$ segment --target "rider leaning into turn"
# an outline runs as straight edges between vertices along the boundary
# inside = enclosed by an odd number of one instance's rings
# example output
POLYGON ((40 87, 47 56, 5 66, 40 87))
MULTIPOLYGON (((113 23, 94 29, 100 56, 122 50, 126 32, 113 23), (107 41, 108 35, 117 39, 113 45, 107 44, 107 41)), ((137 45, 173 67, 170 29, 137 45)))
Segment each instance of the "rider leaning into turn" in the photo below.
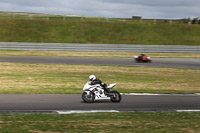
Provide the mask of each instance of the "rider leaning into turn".
POLYGON ((95 77, 97 76, 93 75, 90 75, 89 78, 90 83, 89 81, 90 86, 91 85, 95 85, 98 84, 102 86, 105 92, 108 92, 107 85, 99 79, 95 77))

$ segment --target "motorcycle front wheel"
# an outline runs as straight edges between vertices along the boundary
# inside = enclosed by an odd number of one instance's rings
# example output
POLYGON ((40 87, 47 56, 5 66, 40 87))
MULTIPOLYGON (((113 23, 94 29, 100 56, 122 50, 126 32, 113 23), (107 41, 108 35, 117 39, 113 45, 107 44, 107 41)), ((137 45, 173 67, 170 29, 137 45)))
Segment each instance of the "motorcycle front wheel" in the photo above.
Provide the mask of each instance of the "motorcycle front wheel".
POLYGON ((110 93, 112 94, 111 97, 110 97, 112 102, 120 102, 121 100, 121 94, 119 92, 115 91, 111 91, 110 93))
POLYGON ((91 92, 90 91, 89 95, 85 92, 83 92, 82 97, 83 101, 87 103, 93 103, 95 98, 95 94, 91 92))

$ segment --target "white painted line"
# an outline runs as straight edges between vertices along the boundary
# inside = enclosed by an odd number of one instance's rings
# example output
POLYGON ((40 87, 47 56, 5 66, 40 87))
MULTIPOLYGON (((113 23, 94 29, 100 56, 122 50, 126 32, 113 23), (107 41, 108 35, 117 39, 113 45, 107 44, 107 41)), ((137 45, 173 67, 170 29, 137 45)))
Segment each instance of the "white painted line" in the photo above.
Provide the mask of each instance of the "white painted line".
POLYGON ((68 111, 55 111, 56 113, 61 114, 66 114, 79 113, 91 113, 104 112, 119 112, 121 111, 113 110, 89 110, 85 111, 81 110, 72 110, 68 111))
POLYGON ((160 93, 162 94, 148 93, 121 93, 121 95, 140 95, 149 96, 147 95, 151 96, 152 95, 157 96, 161 95, 170 96, 200 96, 200 93, 190 94, 166 94, 160 93))
POLYGON ((200 109, 195 109, 193 110, 175 110, 178 112, 200 112, 200 109))
POLYGON ((161 95, 163 94, 159 94, 147 93, 120 93, 123 95, 161 95))

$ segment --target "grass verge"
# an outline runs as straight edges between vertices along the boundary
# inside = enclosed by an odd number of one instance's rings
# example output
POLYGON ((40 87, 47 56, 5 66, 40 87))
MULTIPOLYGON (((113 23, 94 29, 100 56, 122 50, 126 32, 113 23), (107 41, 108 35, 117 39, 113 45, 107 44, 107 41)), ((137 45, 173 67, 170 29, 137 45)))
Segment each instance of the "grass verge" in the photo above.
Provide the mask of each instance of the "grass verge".
POLYGON ((0 62, 0 80, 1 84, 0 89, 0 93, 49 93, 53 94, 56 93, 82 93, 82 88, 86 81, 87 81, 90 74, 94 74, 102 80, 107 83, 118 83, 115 89, 121 92, 138 92, 161 93, 200 93, 200 69, 192 69, 170 68, 156 68, 146 67, 124 66, 114 66, 92 65, 79 65, 57 64, 21 63, 14 63, 0 62))
POLYGON ((113 132, 147 132, 158 133, 163 132, 170 133, 174 132, 179 133, 191 133, 196 132, 194 133, 200 132, 200 112, 122 112, 120 113, 96 113, 74 114, 61 115, 55 114, 0 114, 0 132, 5 133, 11 133, 15 132, 26 133, 28 132, 33 133, 51 133, 72 132, 103 132, 108 133, 113 132))
POLYGON ((200 45, 200 36, 199 38, 200 30, 200 25, 170 24, 164 24, 142 23, 131 23, 115 22, 79 21, 71 21, 53 20, 31 19, 0 19, 0 42, 39 42, 70 43, 80 43, 103 44, 128 44, 167 45, 200 45))
MULTIPOLYGON (((95 52, 89 51, 91 52, 85 51, 57 51, 39 50, 0 50, 0 55, 3 56, 76 56, 83 57, 81 56, 88 57, 131 57, 141 54, 138 52, 95 52)), ((149 55, 150 57, 161 58, 200 58, 200 53, 153 53, 149 52, 145 54, 149 55)))

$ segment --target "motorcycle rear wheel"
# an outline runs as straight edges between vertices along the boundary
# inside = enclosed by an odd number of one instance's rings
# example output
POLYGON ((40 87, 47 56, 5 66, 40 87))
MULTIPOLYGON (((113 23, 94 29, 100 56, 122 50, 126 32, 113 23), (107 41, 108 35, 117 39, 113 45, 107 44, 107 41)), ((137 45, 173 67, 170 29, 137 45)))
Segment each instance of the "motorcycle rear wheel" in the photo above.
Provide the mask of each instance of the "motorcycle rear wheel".
POLYGON ((88 96, 86 92, 83 92, 82 97, 83 101, 87 103, 93 103, 95 98, 95 94, 91 92, 90 93, 88 96))
POLYGON ((113 91, 109 92, 113 95, 110 97, 112 102, 120 102, 121 100, 121 94, 119 92, 115 91, 113 91))

